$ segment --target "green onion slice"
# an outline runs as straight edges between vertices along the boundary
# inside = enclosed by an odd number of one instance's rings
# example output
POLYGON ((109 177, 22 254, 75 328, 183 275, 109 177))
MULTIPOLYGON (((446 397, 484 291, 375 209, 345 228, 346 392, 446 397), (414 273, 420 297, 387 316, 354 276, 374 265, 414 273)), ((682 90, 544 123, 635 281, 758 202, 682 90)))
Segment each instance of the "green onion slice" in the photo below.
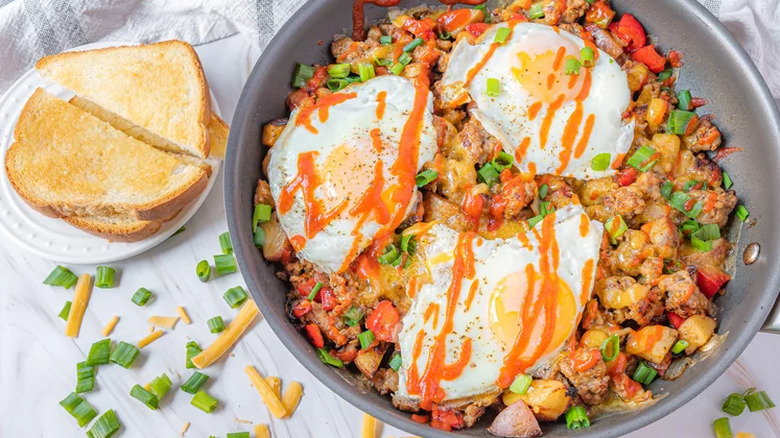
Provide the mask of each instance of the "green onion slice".
POLYGON ((334 92, 340 91, 350 84, 349 80, 343 79, 329 79, 326 83, 328 89, 334 92))
POLYGON ((244 289, 240 286, 236 286, 227 290, 223 296, 223 298, 231 308, 235 309, 245 302, 248 296, 244 289))
POLYGON ((602 171, 607 170, 609 166, 611 161, 611 153, 600 153, 593 158, 591 162, 591 166, 592 170, 597 171, 602 171))
POLYGON ((147 289, 142 287, 137 290, 132 297, 131 301, 140 307, 145 305, 151 297, 152 293, 147 289))
POLYGON ((586 411, 583 407, 578 405, 579 406, 573 406, 568 409, 565 415, 567 425, 567 429, 575 429, 586 428, 590 426, 590 422, 586 411))
POLYGON ((112 408, 102 414, 91 427, 86 434, 88 438, 108 438, 114 435, 119 430, 121 426, 112 408))
POLYGON ((547 194, 548 194, 549 188, 547 184, 543 184, 539 189, 538 192, 539 198, 542 199, 546 198, 547 194))
POLYGON ((271 220, 272 208, 269 204, 257 204, 254 209, 253 216, 253 232, 257 229, 258 222, 267 222, 271 220))
POLYGON ((702 202, 698 201, 692 206, 688 205, 692 198, 684 192, 677 191, 670 196, 669 201, 670 205, 680 211, 686 214, 689 218, 694 219, 700 214, 703 208, 702 202))
POLYGON ((401 353, 397 352, 393 354, 393 355, 388 362, 388 366, 395 371, 398 371, 402 365, 402 358, 401 353))
POLYGON ((722 174, 723 187, 727 190, 729 189, 733 186, 733 182, 729 174, 725 171, 723 171, 722 174))
POLYGON ((106 266, 98 266, 96 274, 95 287, 102 288, 114 288, 115 271, 112 267, 106 266))
POLYGON ((526 394, 532 382, 532 377, 528 375, 524 374, 518 374, 509 388, 512 392, 522 395, 526 394))
POLYGON ((416 48, 423 44, 424 42, 423 38, 418 37, 403 47, 403 51, 406 52, 411 52, 416 48))
POLYGON ((94 387, 95 379, 95 366, 91 366, 86 364, 86 362, 77 363, 76 369, 77 373, 77 380, 75 392, 80 393, 91 391, 94 387))
POLYGON ((648 385, 657 377, 657 372, 654 368, 650 367, 647 363, 643 361, 639 365, 636 369, 632 377, 633 380, 644 385, 648 385))
POLYGON ((745 401, 750 412, 754 412, 775 407, 775 405, 769 397, 765 391, 759 391, 757 392, 752 392, 744 396, 744 401, 745 401))
POLYGON ((400 247, 402 252, 407 253, 410 255, 414 254, 416 248, 415 235, 413 234, 410 234, 401 236, 400 243, 400 247))
POLYGON ((85 362, 89 366, 108 364, 111 354, 111 339, 103 339, 92 344, 85 362))
POLYGON ((227 433, 226 438, 250 438, 250 433, 248 432, 235 432, 231 433, 227 433))
POLYGON ((319 358, 325 364, 340 368, 344 366, 343 362, 339 359, 332 356, 328 351, 323 348, 318 348, 317 350, 319 358))
POLYGON ((539 206, 540 210, 540 215, 543 217, 555 211, 555 207, 550 207, 551 202, 549 201, 543 201, 545 202, 540 202, 539 206))
POLYGON ((58 264, 54 269, 46 278, 43 282, 43 284, 55 286, 60 286, 68 289, 74 285, 78 281, 78 277, 68 269, 58 264))
POLYGON ((316 296, 322 288, 323 287, 323 283, 318 281, 314 286, 307 297, 310 301, 315 299, 316 296))
POLYGON ((610 236, 610 243, 617 244, 617 239, 625 233, 628 229, 628 227, 621 215, 617 215, 612 217, 605 223, 605 227, 608 232, 610 236))
MULTIPOLYGON (((196 273, 198 277, 201 282, 206 282, 209 280, 211 273, 211 268, 207 260, 202 260, 197 264, 196 269, 196 273)), ((263 228, 258 228, 261 230, 263 228)))
POLYGON ((746 222, 748 217, 749 217, 750 213, 747 209, 747 208, 742 205, 738 205, 735 211, 736 216, 743 222, 746 222))
POLYGON ((430 169, 426 169, 421 172, 417 175, 415 179, 415 183, 417 187, 423 187, 438 178, 438 172, 430 169))
POLYGON ((129 368, 140 353, 140 350, 134 345, 121 341, 112 353, 110 357, 111 361, 125 368, 129 368))
POLYGON ((153 379, 149 384, 149 391, 157 397, 158 401, 162 399, 170 390, 172 385, 170 378, 164 373, 159 376, 153 379))
POLYGON ((689 180, 684 184, 683 189, 684 192, 688 192, 693 189, 694 189, 702 184, 700 181, 693 180, 689 180))
POLYGON ((59 311, 58 317, 66 321, 68 320, 69 315, 72 304, 72 302, 70 301, 66 301, 63 307, 60 312, 59 311))
POLYGON ((678 108, 682 110, 689 111, 693 109, 691 102, 692 97, 689 90, 680 90, 677 95, 678 101, 678 108))
POLYGON ((390 68, 390 72, 396 76, 401 75, 405 66, 406 65, 399 63, 401 62, 397 62, 390 68))
POLYGON ((235 273, 237 270, 236 260, 232 254, 220 254, 214 256, 215 268, 218 274, 221 276, 232 273, 235 273))
POLYGON ((264 244, 265 238, 265 232, 263 228, 259 227, 255 230, 254 235, 254 243, 257 248, 261 248, 264 244))
POLYGON ((351 69, 351 65, 348 63, 339 63, 337 64, 332 64, 328 65, 327 69, 328 75, 332 78, 346 78, 350 73, 351 69))
POLYGON ((375 72, 373 64, 359 64, 358 69, 361 82, 365 82, 375 77, 375 72))
POLYGON ((668 200, 671 196, 674 189, 674 185, 675 184, 670 181, 665 181, 660 190, 661 195, 668 200))
POLYGON ((207 325, 211 333, 215 334, 222 332, 225 328, 224 322, 221 316, 217 316, 207 320, 207 325))
POLYGON ((298 63, 295 73, 293 77, 292 86, 295 88, 300 88, 306 85, 306 83, 313 77, 314 71, 314 67, 300 63, 298 63))
POLYGON ((403 53, 398 57, 398 62, 404 66, 408 65, 412 60, 412 56, 407 53, 403 53))
POLYGON ((532 228, 536 225, 543 220, 544 216, 540 215, 537 215, 537 216, 530 218, 527 221, 529 227, 532 228))
POLYGON ((659 80, 663 81, 667 79, 671 76, 673 72, 672 68, 668 68, 660 72, 658 76, 659 80))
MULTIPOLYGON (((504 44, 507 40, 509 37, 511 33, 511 29, 508 27, 499 27, 496 32, 494 39, 494 43, 504 44)), ((485 5, 480 5, 483 6, 485 5)))
POLYGON ((192 363, 191 358, 203 351, 195 341, 188 341, 186 345, 186 368, 189 369, 195 368, 194 364, 192 363))
POLYGON ((98 413, 80 396, 72 391, 66 398, 58 403, 72 416, 77 420, 78 427, 83 427, 91 421, 98 413))
POLYGON ((532 5, 528 10, 528 18, 532 20, 538 19, 544 17, 544 13, 543 6, 542 2, 537 2, 532 5))
POLYGON ((736 393, 731 393, 724 402, 722 406, 722 410, 727 413, 733 416, 738 416, 742 414, 747 405, 742 394, 736 393))
POLYGON ((643 172, 646 172, 652 168, 658 160, 659 156, 654 149, 646 145, 642 145, 627 161, 627 164, 643 172))
POLYGON ((701 227, 690 235, 692 246, 701 251, 710 251, 712 248, 712 241, 721 237, 720 230, 717 224, 706 224, 699 226, 701 227))
POLYGON ((384 247, 382 254, 377 258, 379 263, 387 265, 392 263, 396 261, 400 257, 400 253, 394 244, 390 244, 384 247))
POLYGON ((209 376, 202 373, 198 371, 194 371, 192 375, 188 379, 181 387, 182 391, 192 394, 196 394, 199 390, 202 385, 209 379, 209 376))
POLYGON ((679 135, 683 135, 688 132, 689 126, 692 122, 695 122, 695 113, 689 111, 677 110, 670 111, 669 119, 667 123, 667 130, 671 133, 679 135))
POLYGON ((566 75, 578 75, 581 67, 580 61, 575 58, 568 58, 565 63, 564 67, 564 71, 566 75))
POLYGON ((207 413, 211 413, 217 408, 218 404, 218 400, 210 395, 204 391, 198 391, 192 399, 191 404, 201 410, 207 413))
POLYGON ((491 163, 486 163, 477 171, 478 180, 485 183, 490 187, 499 181, 499 172, 495 169, 491 163))
POLYGON ((371 330, 367 330, 362 332, 358 335, 358 339, 363 350, 367 349, 375 340, 375 336, 371 330))
POLYGON ((514 163, 514 157, 511 155, 503 151, 499 151, 498 155, 491 161, 491 164, 498 173, 502 172, 503 170, 511 168, 514 163))
POLYGON ((488 96, 495 97, 499 96, 500 92, 500 81, 495 78, 488 78, 486 81, 486 93, 488 96))
POLYGON ((392 36, 388 35, 382 35, 379 40, 382 45, 387 45, 392 44, 392 36))
POLYGON ((219 235, 220 246, 222 250, 223 254, 233 254, 233 248, 231 240, 230 233, 227 231, 219 235))
POLYGON ((605 362, 613 360, 617 357, 620 352, 620 338, 616 335, 612 335, 603 341, 600 347, 600 351, 603 359, 605 362))
POLYGON ((673 345, 672 350, 671 350, 673 354, 678 354, 682 353, 689 345, 689 342, 685 340, 679 340, 673 345))
POLYGON ((159 402, 158 398, 153 394, 137 384, 131 388, 130 395, 143 403, 152 410, 156 410, 158 408, 159 402))
POLYGON ((683 233, 683 234, 687 236, 699 230, 701 227, 699 223, 693 220, 689 219, 681 224, 680 229, 683 233))
POLYGON ((732 438, 733 436, 729 419, 726 417, 722 417, 717 419, 713 422, 713 427, 716 438, 732 438))
POLYGON ((357 306, 352 306, 344 315, 344 319, 346 324, 351 327, 358 326, 362 320, 363 316, 363 312, 357 306))
POLYGON ((595 53, 592 48, 585 46, 580 51, 580 60, 583 66, 587 68, 593 67, 595 60, 595 53))

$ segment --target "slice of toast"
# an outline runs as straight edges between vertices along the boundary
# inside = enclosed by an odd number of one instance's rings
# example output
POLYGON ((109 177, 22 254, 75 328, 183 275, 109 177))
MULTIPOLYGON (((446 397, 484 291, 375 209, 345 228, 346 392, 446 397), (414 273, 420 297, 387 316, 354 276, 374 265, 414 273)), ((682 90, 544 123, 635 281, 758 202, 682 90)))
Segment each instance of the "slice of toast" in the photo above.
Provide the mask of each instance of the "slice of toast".
POLYGON ((190 154, 200 158, 209 157, 210 144, 208 126, 211 120, 210 97, 206 80, 198 57, 193 48, 186 42, 173 40, 144 45, 116 47, 76 52, 68 52, 45 57, 38 61, 36 68, 43 77, 55 81, 79 96, 101 107, 106 111, 104 120, 148 144, 171 151, 190 154))
POLYGON ((162 220, 177 212, 205 189, 209 177, 204 169, 136 140, 86 112, 38 88, 27 102, 14 131, 15 141, 6 153, 5 166, 9 180, 16 191, 32 207, 52 217, 106 217, 118 214, 131 216, 144 221, 162 220))
POLYGON ((145 239, 158 231, 163 223, 161 220, 149 221, 139 220, 133 216, 124 214, 116 214, 105 216, 88 216, 84 217, 78 216, 63 217, 62 219, 71 225, 81 229, 86 232, 108 240, 114 242, 135 242, 145 239))

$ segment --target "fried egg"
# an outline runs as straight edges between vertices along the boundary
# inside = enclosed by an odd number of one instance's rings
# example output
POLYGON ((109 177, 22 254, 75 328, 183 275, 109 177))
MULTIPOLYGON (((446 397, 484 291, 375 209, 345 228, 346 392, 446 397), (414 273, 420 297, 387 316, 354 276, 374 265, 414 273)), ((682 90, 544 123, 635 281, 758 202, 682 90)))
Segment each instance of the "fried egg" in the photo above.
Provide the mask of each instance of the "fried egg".
POLYGON ((580 59, 580 51, 587 44, 579 37, 546 25, 522 22, 509 22, 493 26, 472 45, 462 39, 452 52, 446 72, 441 82, 441 98, 445 106, 454 107, 470 101, 476 103, 470 112, 487 131, 500 141, 505 152, 515 155, 515 164, 520 171, 538 174, 553 174, 581 179, 593 179, 613 174, 629 149, 633 138, 634 121, 623 123, 622 114, 627 108, 631 97, 626 74, 608 54, 587 43, 596 55, 595 64, 589 68, 581 67, 576 75, 565 75, 565 64, 569 58, 580 59), (499 81, 498 95, 488 95, 488 79, 499 81), (495 42, 497 33, 511 29, 511 35, 502 43, 495 42), (594 167, 592 160, 601 154, 594 167))
POLYGON ((543 364, 559 352, 576 328, 584 307, 591 295, 603 228, 600 222, 590 220, 580 205, 570 205, 548 215, 530 231, 507 239, 486 240, 471 233, 459 233, 441 224, 436 224, 419 236, 418 249, 430 274, 431 281, 419 287, 412 284, 406 292, 412 297, 412 305, 402 321, 403 327, 399 337, 402 365, 397 396, 419 400, 423 408, 430 409, 431 404, 496 393, 510 385, 516 376, 543 364))
POLYGON ((432 159, 437 149, 436 135, 432 120, 432 96, 428 89, 427 78, 419 78, 415 81, 396 76, 381 76, 346 88, 340 92, 321 97, 315 105, 294 110, 286 127, 271 150, 268 168, 269 183, 281 225, 298 255, 326 272, 341 272, 379 234, 392 233, 413 207, 416 191, 415 176, 424 163, 432 159))

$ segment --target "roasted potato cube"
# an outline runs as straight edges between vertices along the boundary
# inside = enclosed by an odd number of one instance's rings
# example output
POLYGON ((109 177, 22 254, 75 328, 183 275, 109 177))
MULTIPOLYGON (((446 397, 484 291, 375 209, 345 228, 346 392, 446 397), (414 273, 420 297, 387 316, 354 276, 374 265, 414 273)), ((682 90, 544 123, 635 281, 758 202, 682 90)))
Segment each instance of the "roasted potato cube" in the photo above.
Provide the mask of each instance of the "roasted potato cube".
POLYGON ((669 173, 674 169, 677 163, 680 147, 680 137, 673 134, 655 134, 652 138, 653 147, 661 156, 656 166, 660 166, 664 172, 669 173))
POLYGON ((685 351, 686 354, 692 354, 700 347, 707 343, 713 334, 717 324, 715 320, 707 316, 697 314, 686 319, 679 328, 679 333, 680 339, 687 341, 689 344, 685 351))
POLYGON ((653 363, 660 364, 676 341, 678 332, 671 328, 659 325, 650 325, 642 328, 629 334, 626 344, 626 351, 630 354, 636 355, 653 363))
POLYGON ((590 348, 594 348, 598 349, 601 345, 609 336, 604 332, 600 330, 592 329, 586 331, 582 336, 580 341, 583 346, 590 348))
POLYGON ((261 140, 261 144, 268 147, 272 147, 286 126, 287 120, 285 119, 277 119, 268 123, 263 126, 261 140))
POLYGON ((361 350, 355 359, 354 362, 358 369, 368 378, 372 378, 379 367, 382 360, 383 354, 374 349, 370 349, 368 350, 361 350))
POLYGON ((520 395, 507 391, 517 397, 504 395, 505 405, 507 399, 516 399, 523 400, 530 408, 538 420, 543 421, 554 421, 565 412, 568 407, 571 400, 567 393, 567 388, 562 382, 555 380, 533 380, 526 394, 520 395))
POLYGON ((280 261, 286 248, 292 248, 275 214, 272 214, 270 221, 258 224, 263 230, 265 234, 265 239, 263 245, 263 255, 266 260, 274 262, 280 261))

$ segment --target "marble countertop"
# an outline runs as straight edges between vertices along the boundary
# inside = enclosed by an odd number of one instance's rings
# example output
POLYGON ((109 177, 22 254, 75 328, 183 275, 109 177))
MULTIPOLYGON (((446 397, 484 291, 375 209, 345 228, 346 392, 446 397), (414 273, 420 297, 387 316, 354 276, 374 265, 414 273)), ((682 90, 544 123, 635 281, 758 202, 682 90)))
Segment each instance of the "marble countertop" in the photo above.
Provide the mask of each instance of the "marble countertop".
MULTIPOLYGON (((251 430, 251 424, 268 423, 274 437, 360 437, 361 412, 331 392, 297 362, 263 320, 254 325, 228 357, 209 368, 205 390, 220 400, 220 408, 209 416, 189 404, 191 396, 175 389, 165 398, 160 410, 151 411, 128 395, 133 384, 146 382, 165 371, 178 387, 192 372, 184 368, 185 344, 191 338, 204 345, 214 340, 204 321, 219 314, 228 320, 235 314, 221 298, 227 288, 244 284, 239 273, 201 283, 194 274, 196 262, 221 252, 217 236, 227 230, 223 200, 222 174, 218 181, 200 211, 187 223, 185 231, 146 253, 113 265, 121 275, 115 289, 94 289, 78 339, 64 337, 64 322, 57 316, 64 302, 72 297, 73 292, 40 284, 56 263, 33 256, 5 242, 0 247, 0 437, 82 437, 85 433, 57 403, 71 391, 75 383, 75 363, 83 361, 91 344, 102 338, 101 331, 113 314, 121 318, 110 338, 134 343, 147 334, 149 315, 175 315, 176 306, 184 305, 193 321, 191 325, 181 323, 145 349, 129 371, 117 366, 100 366, 95 390, 85 396, 100 413, 113 407, 123 425, 121 438, 177 437, 184 423, 192 422, 186 437, 224 436, 229 432, 251 430), (283 381, 301 381, 305 395, 293 418, 279 420, 272 417, 242 370, 248 363, 256 366, 263 375, 279 375, 283 381), (129 300, 138 287, 147 287, 155 296, 145 307, 136 307, 129 300)), ((708 389, 675 413, 628 436, 635 438, 690 436, 712 437, 711 422, 721 415, 720 404, 727 394, 753 386, 761 387, 780 402, 780 381, 775 374, 780 358, 780 337, 759 333, 738 361, 708 389)), ((202 59, 208 80, 226 121, 230 121, 243 84, 259 54, 239 35, 196 48, 202 59)), ((732 418, 733 431, 751 432, 757 437, 780 436, 776 409, 732 418)), ((385 425, 381 437, 402 437, 410 434, 385 425)), ((75 273, 95 272, 95 265, 69 265, 75 273)))

